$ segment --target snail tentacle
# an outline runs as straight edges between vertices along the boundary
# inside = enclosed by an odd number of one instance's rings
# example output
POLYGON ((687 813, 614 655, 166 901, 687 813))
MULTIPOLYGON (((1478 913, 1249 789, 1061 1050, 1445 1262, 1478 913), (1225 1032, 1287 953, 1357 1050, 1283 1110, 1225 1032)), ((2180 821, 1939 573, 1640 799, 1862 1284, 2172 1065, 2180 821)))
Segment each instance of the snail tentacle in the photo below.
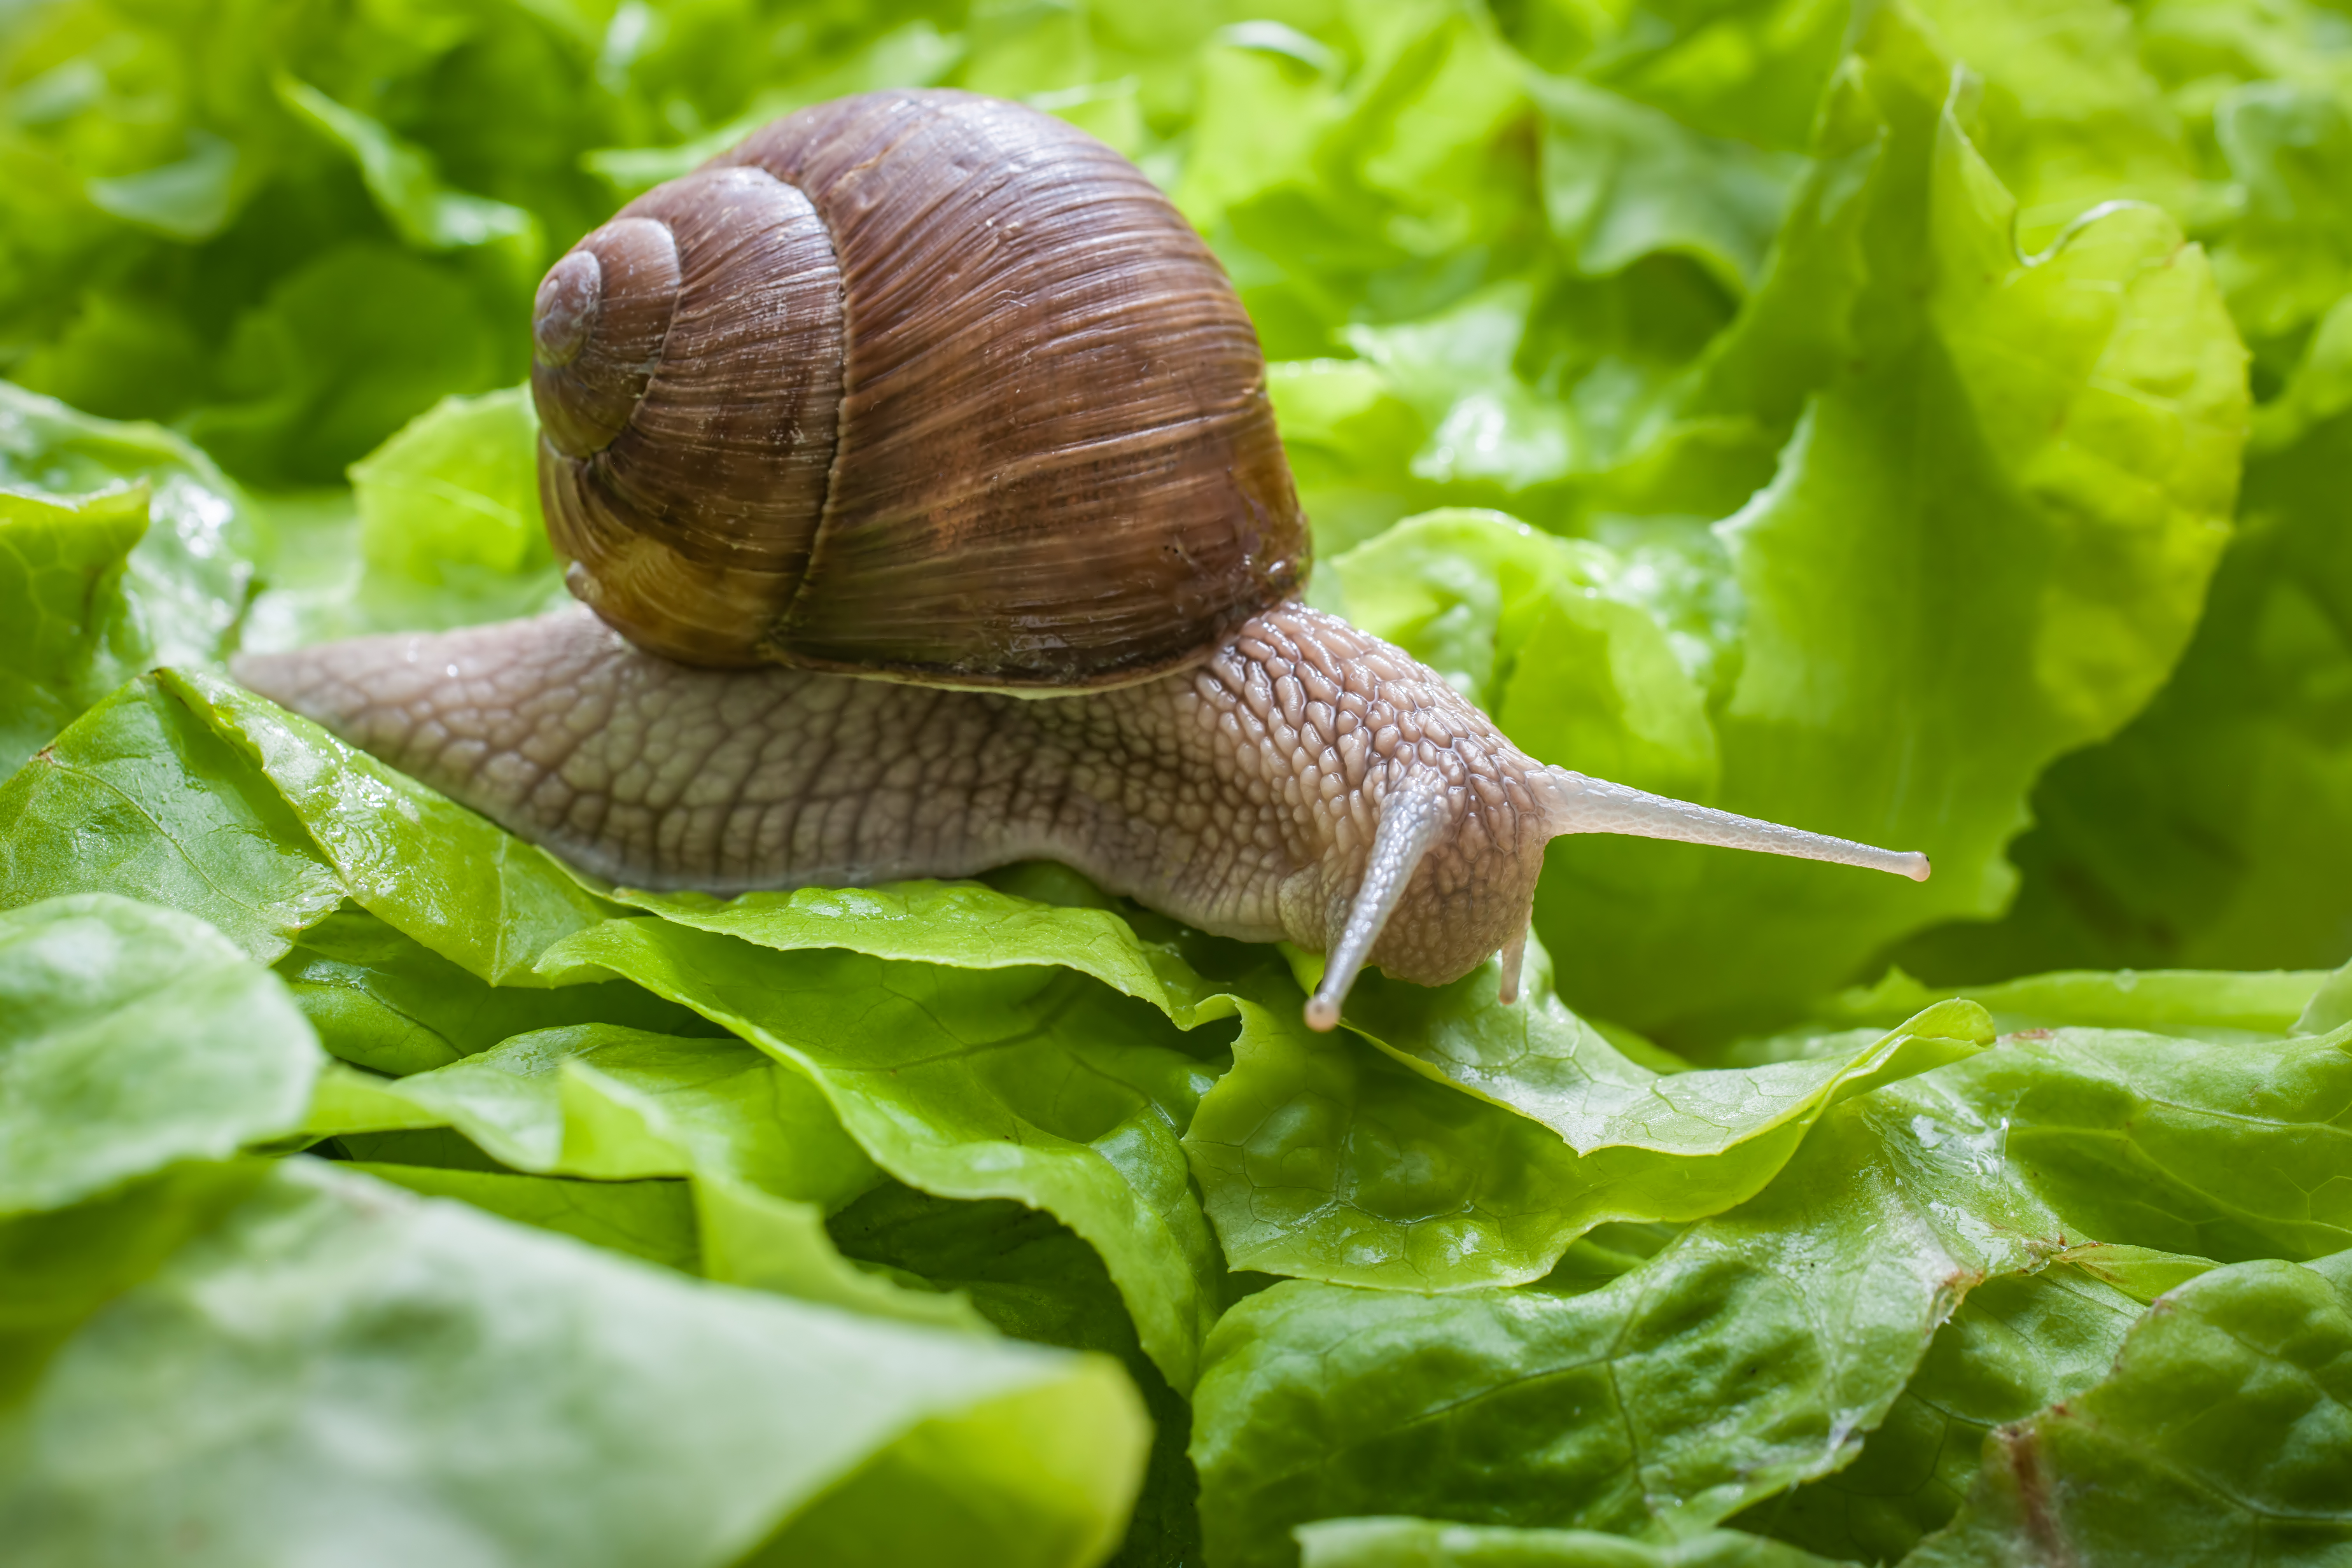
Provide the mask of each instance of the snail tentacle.
POLYGON ((1329 951, 1323 977, 1306 1006, 1305 1019, 1311 1028, 1327 1032, 1338 1024, 1346 996, 1424 858, 1444 826, 1446 818, 1445 787, 1442 776, 1433 769, 1412 768, 1381 800, 1378 830, 1343 931, 1329 951))
POLYGON ((1553 834, 1610 833, 1743 849, 1875 869, 1925 882, 1932 870, 1927 856, 1917 852, 1895 851, 1658 795, 1555 766, 1549 770, 1551 785, 1546 811, 1553 834))

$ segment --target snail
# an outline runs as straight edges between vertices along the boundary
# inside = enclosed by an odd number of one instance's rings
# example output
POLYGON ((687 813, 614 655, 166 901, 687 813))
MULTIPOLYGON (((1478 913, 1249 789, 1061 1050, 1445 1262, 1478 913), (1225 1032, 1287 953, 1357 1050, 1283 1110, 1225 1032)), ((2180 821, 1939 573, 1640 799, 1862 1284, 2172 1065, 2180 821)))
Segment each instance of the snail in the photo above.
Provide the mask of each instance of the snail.
POLYGON ((1531 760, 1440 676, 1397 648, 1302 602, 1310 543, 1273 419, 1256 335, 1220 265, 1168 200, 1109 147, 1034 110, 957 91, 877 91, 801 110, 628 205, 553 264, 535 300, 532 380, 546 524, 581 606, 532 620, 239 657, 239 679, 577 865, 623 884, 716 892, 968 875, 1025 858, 1060 859, 1115 892, 1213 933, 1328 952, 1307 1021, 1327 1030, 1364 963, 1422 984, 1453 982, 1500 952, 1502 997, 1511 1002, 1546 843, 1563 833, 1607 832, 1719 844, 1927 877, 1927 860, 1653 795, 1531 760))

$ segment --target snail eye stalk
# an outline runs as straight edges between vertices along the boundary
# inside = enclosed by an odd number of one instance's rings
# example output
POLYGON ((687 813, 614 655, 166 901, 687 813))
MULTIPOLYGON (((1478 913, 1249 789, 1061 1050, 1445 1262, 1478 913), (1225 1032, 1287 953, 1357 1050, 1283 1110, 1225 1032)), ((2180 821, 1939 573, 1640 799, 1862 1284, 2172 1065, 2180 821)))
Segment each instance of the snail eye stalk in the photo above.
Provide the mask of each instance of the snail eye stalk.
POLYGON ((1652 794, 1553 766, 1549 771, 1552 796, 1546 804, 1547 821, 1553 837, 1581 833, 1610 833, 1738 848, 1877 869, 1924 882, 1932 870, 1927 857, 1918 852, 1899 852, 1744 816, 1652 794))

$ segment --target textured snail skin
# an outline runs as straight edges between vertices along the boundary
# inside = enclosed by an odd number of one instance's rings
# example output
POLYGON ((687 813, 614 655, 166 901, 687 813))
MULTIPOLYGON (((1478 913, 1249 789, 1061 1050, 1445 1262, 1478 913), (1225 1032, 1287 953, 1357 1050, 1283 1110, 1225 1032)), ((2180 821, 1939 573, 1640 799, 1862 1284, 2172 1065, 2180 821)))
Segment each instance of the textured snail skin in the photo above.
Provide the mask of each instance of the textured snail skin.
POLYGON ((583 610, 446 634, 373 637, 236 661, 238 679, 576 864, 628 886, 719 891, 963 875, 1033 857, 1062 860, 1115 890, 1211 932, 1328 949, 1345 923, 1388 793, 1416 776, 1437 801, 1435 836, 1370 956, 1391 975, 1436 984, 1466 973, 1524 931, 1542 859, 1553 771, 1524 755, 1440 677, 1391 645, 1313 609, 1288 603, 1255 617, 1202 666, 1146 683, 1066 698, 1025 699, 783 669, 693 669, 639 651, 583 610))

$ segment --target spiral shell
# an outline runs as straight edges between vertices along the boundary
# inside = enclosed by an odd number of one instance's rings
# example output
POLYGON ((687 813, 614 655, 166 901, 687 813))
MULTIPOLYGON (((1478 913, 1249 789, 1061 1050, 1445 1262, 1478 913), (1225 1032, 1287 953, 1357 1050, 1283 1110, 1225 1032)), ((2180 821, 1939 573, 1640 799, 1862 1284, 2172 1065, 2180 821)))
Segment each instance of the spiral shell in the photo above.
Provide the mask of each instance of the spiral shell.
POLYGON ((1244 620, 1299 592, 1308 565, 1307 535, 1275 428, 1256 337, 1221 267, 1172 206, 1129 163, 1075 128, 1021 106, 960 92, 898 90, 824 103, 772 124, 701 169, 641 196, 560 259, 542 282, 535 312, 533 387, 542 423, 541 480, 550 532, 581 598, 640 647, 687 662, 727 667, 771 662, 944 685, 1073 689, 1135 681, 1205 658, 1244 620))

